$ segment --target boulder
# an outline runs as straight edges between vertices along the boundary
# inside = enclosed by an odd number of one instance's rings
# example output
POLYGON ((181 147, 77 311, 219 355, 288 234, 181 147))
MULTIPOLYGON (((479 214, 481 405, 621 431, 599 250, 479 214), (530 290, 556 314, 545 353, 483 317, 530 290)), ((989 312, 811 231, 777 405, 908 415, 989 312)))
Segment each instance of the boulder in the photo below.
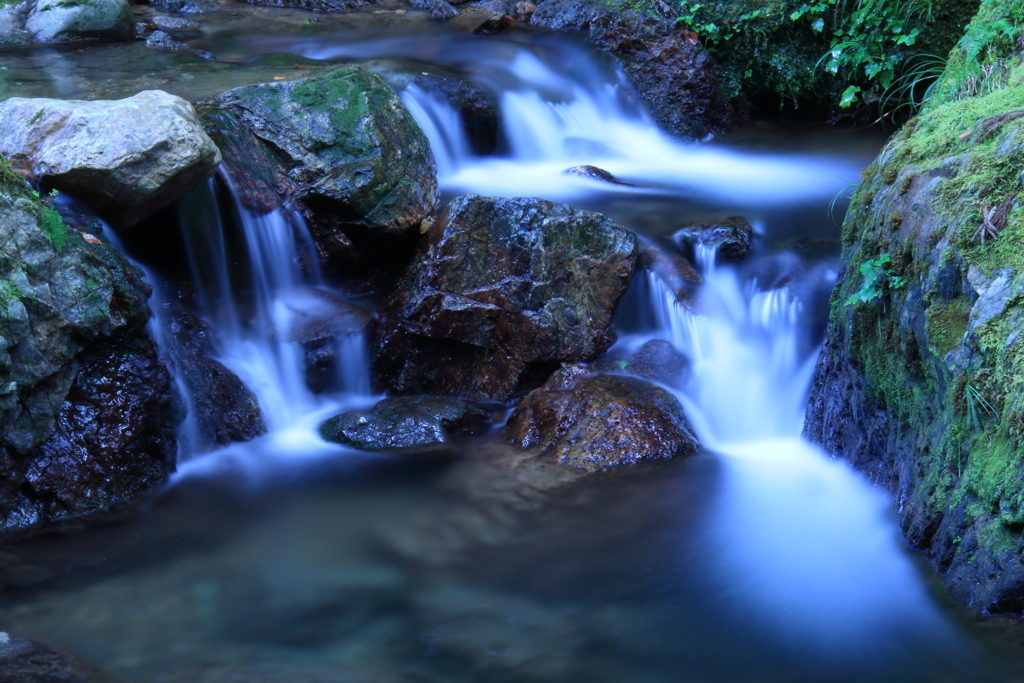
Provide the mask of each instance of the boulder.
POLYGON ((174 466, 176 447, 174 430, 179 417, 170 377, 146 331, 149 289, 138 270, 111 247, 67 228, 56 211, 40 201, 27 184, 0 157, 0 459, 0 540, 27 535, 82 517, 95 515, 138 498, 144 491, 163 482, 174 466))
MULTIPOLYGON (((590 375, 611 373, 631 375, 650 381, 659 383, 682 391, 688 377, 691 363, 688 358, 667 341, 659 339, 654 339, 646 342, 634 353, 624 358, 609 358, 596 361, 586 368, 586 373, 590 375)), ((574 368, 578 366, 570 365, 562 367, 574 368)))
POLYGON ((33 37, 24 28, 32 3, 26 0, 20 3, 6 4, 0 7, 0 47, 15 46, 31 42, 33 37))
POLYGON ((85 683, 92 678, 83 674, 81 668, 50 646, 43 643, 0 631, 0 683, 85 683))
POLYGON ((425 397, 394 397, 378 402, 370 412, 347 412, 329 419, 320 428, 320 434, 325 440, 364 450, 403 449, 448 444, 453 436, 486 432, 491 420, 491 413, 467 402, 456 399, 425 397))
POLYGON ((506 401, 514 392, 539 386, 562 362, 591 360, 607 350, 615 339, 610 320, 633 274, 638 243, 635 233, 601 215, 542 200, 526 198, 500 199, 470 195, 453 199, 428 233, 421 253, 408 269, 380 315, 374 330, 372 360, 379 388, 398 394, 430 394, 480 400, 506 401))
POLYGON ((130 98, 113 101, 68 101, 45 99, 11 98, 0 104, 0 152, 8 157, 16 168, 29 174, 42 184, 73 196, 115 224, 128 227, 182 197, 214 174, 221 160, 220 152, 203 131, 192 106, 181 98, 159 91, 145 91, 130 98))
POLYGON ((682 226, 673 235, 673 240, 682 248, 692 254, 697 245, 716 250, 716 260, 736 262, 745 258, 750 249, 753 236, 753 227, 743 217, 732 217, 722 221, 710 223, 695 223, 682 226))
POLYGON ((133 13, 127 0, 37 0, 27 18, 25 27, 39 42, 57 42, 87 39, 99 39, 109 41, 128 41, 135 38, 135 21, 133 13))
POLYGON ((168 336, 163 341, 177 378, 189 395, 189 405, 198 442, 192 445, 200 452, 235 442, 248 441, 265 432, 266 427, 258 400, 236 375, 216 359, 216 332, 200 318, 174 300, 166 300, 158 312, 168 336))
POLYGON ((633 9, 600 0, 545 0, 538 4, 530 19, 531 25, 564 32, 583 32, 594 43, 621 64, 624 72, 659 127, 671 134, 686 140, 698 140, 731 131, 744 117, 724 95, 718 78, 716 61, 698 44, 692 44, 680 36, 672 21, 661 21, 633 9))
POLYGON ((215 139, 224 141, 229 167, 235 159, 260 159, 271 162, 267 168, 241 163, 232 170, 260 169, 261 199, 292 204, 303 212, 326 268, 335 271, 362 264, 374 255, 393 258, 395 244, 414 241, 421 221, 435 208, 438 196, 435 162, 427 139, 392 89, 381 78, 361 67, 343 67, 305 79, 253 85, 230 90, 216 97, 202 115, 211 125, 215 139))
POLYGON ((548 452, 555 461, 591 471, 648 461, 691 455, 699 451, 699 445, 691 430, 678 400, 665 389, 635 377, 607 375, 574 379, 570 372, 555 376, 547 385, 528 394, 509 416, 505 434, 507 442, 520 448, 538 448, 548 452))

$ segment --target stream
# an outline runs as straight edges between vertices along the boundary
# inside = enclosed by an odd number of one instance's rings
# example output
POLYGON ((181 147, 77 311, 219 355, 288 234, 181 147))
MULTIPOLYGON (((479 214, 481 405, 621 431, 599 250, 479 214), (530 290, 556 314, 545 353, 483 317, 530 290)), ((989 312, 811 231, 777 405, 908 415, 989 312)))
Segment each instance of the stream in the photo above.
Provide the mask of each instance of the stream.
MULTIPOLYGON (((805 402, 838 268, 839 226, 849 188, 884 143, 884 132, 754 123, 730 140, 683 144, 658 132, 620 75, 585 46, 566 38, 520 33, 488 38, 427 31, 419 14, 325 18, 310 27, 296 10, 236 9, 203 19, 204 33, 189 44, 218 56, 217 64, 128 45, 0 51, 5 96, 119 97, 154 86, 195 99, 279 73, 259 56, 279 52, 335 63, 366 60, 392 84, 431 140, 444 202, 458 195, 537 196, 600 212, 636 230, 646 243, 667 244, 679 225, 743 215, 756 230, 750 255, 739 265, 724 264, 711 249, 692 255, 704 279, 697 307, 685 308, 654 273, 638 271, 617 312, 615 355, 655 338, 670 341, 691 360, 691 378, 680 398, 705 450, 691 459, 556 481, 545 468, 513 467, 523 457, 502 441, 500 425, 449 453, 411 457, 353 451, 321 441, 315 428, 331 414, 373 405, 364 340, 353 336, 337 350, 341 362, 326 392, 314 395, 303 383, 298 347, 285 333, 295 315, 315 315, 325 293, 365 302, 353 292, 331 290, 316 272, 300 272, 295 261, 307 249, 300 217, 281 211, 260 215, 238 203, 226 173, 182 199, 183 230, 204 319, 220 333, 220 358, 259 398, 270 432, 252 441, 205 453, 183 425, 177 474, 137 515, 73 535, 40 538, 0 551, 0 627, 60 645, 120 681, 582 682, 927 683, 1024 680, 1024 657, 1018 648, 948 605, 925 563, 906 548, 886 495, 800 437, 805 402), (394 76, 417 65, 448 71, 497 94, 502 122, 496 152, 478 153, 449 103, 394 76), (246 242, 248 298, 238 301, 227 245, 235 234, 246 242), (619 185, 563 172, 580 164, 598 166, 626 184, 619 185)), ((156 283, 160 270, 142 263, 156 283)))

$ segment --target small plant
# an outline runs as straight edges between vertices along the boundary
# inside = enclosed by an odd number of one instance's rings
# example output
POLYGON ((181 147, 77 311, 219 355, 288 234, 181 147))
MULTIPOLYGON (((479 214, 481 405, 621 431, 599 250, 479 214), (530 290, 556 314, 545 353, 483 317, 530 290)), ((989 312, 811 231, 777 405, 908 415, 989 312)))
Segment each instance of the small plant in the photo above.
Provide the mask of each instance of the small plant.
POLYGON ((970 378, 965 386, 964 397, 967 413, 968 423, 972 430, 975 431, 981 428, 986 417, 994 418, 998 424, 998 413, 982 394, 970 382, 970 378))
POLYGON ((863 277, 861 288, 847 299, 846 304, 867 303, 873 302, 883 296, 886 291, 903 287, 906 283, 904 278, 893 273, 890 266, 891 258, 888 253, 883 253, 878 258, 867 261, 860 266, 860 271, 863 277))

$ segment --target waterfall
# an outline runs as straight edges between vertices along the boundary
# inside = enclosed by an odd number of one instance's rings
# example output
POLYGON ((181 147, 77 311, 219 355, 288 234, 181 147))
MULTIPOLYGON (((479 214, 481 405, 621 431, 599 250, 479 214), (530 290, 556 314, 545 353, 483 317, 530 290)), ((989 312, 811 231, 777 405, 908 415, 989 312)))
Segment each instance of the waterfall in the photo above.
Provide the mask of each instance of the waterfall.
POLYGON ((341 409, 351 397, 369 394, 368 362, 363 334, 338 335, 334 342, 335 376, 322 394, 314 393, 307 384, 305 351, 296 330, 305 320, 328 319, 337 313, 330 302, 339 296, 323 285, 312 242, 301 215, 279 208, 263 214, 241 204, 230 177, 223 170, 218 178, 227 192, 220 191, 215 178, 181 201, 182 224, 195 291, 194 298, 200 313, 217 332, 218 360, 238 376, 257 399, 271 435, 294 430, 311 432, 323 418, 341 409), (225 193, 231 198, 226 207, 222 200, 225 193))
POLYGON ((760 290, 754 280, 744 284, 735 268, 715 265, 715 251, 696 249, 705 280, 696 313, 678 303, 673 293, 651 272, 645 273, 649 302, 659 335, 668 339, 692 359, 692 379, 686 393, 679 395, 703 444, 718 454, 724 469, 723 485, 706 536, 728 608, 755 613, 764 631, 794 650, 814 650, 838 661, 878 649, 879 667, 892 653, 883 651, 886 637, 931 639, 959 652, 955 633, 936 609, 906 553, 891 516, 888 498, 851 470, 800 437, 806 398, 818 349, 811 348, 801 327, 801 302, 786 289, 760 290))

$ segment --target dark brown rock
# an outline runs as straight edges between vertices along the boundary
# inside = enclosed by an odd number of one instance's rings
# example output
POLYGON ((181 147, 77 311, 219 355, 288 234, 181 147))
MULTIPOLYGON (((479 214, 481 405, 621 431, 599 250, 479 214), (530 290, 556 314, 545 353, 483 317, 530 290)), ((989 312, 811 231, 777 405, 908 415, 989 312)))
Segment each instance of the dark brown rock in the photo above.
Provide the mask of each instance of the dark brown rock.
MULTIPOLYGON (((558 462, 589 470, 593 470, 693 454, 699 449, 678 400, 664 389, 637 378, 610 375, 580 379, 566 388, 543 387, 530 393, 510 415, 506 428, 506 439, 516 447, 545 449, 558 462)), ((564 377, 557 383, 564 384, 564 377)))
POLYGON ((373 360, 378 386, 399 394, 430 394, 480 400, 507 400, 515 391, 539 386, 562 362, 589 361, 607 350, 615 337, 610 325, 616 306, 632 276, 637 252, 636 234, 600 215, 538 199, 496 199, 471 195, 454 199, 428 235, 422 253, 410 267, 380 315, 375 331, 373 360))
POLYGON ((669 252, 654 245, 644 245, 640 250, 638 264, 658 277, 675 295, 678 301, 691 308, 695 305, 700 286, 703 282, 703 278, 694 268, 686 258, 679 254, 669 252))
POLYGON ((719 260, 736 262, 745 258, 750 249, 753 236, 753 227, 743 217, 732 217, 725 220, 711 223, 695 223, 682 226, 673 235, 673 239, 684 249, 691 250, 697 245, 715 249, 719 260))
POLYGON ((186 387, 199 441, 195 446, 202 450, 237 442, 248 441, 265 432, 266 428, 258 401, 237 376, 215 358, 216 332, 197 316, 173 301, 164 301, 160 317, 165 317, 164 327, 168 332, 167 349, 173 363, 176 376, 186 387))
POLYGON ((624 71, 658 125, 664 130, 682 139, 697 140, 731 131, 742 119, 744 115, 723 96, 717 73, 717 62, 698 44, 694 44, 679 35, 671 21, 660 21, 636 11, 616 7, 598 0, 543 0, 532 15, 530 24, 558 31, 580 32, 622 64, 624 71))
MULTIPOLYGON (((632 375, 650 381, 666 385, 678 390, 683 389, 690 369, 690 360, 670 343, 664 340, 655 339, 647 342, 633 354, 625 358, 612 358, 596 361, 586 368, 586 373, 590 375, 614 373, 632 375)), ((562 368, 583 367, 581 366, 567 365, 562 368)))

